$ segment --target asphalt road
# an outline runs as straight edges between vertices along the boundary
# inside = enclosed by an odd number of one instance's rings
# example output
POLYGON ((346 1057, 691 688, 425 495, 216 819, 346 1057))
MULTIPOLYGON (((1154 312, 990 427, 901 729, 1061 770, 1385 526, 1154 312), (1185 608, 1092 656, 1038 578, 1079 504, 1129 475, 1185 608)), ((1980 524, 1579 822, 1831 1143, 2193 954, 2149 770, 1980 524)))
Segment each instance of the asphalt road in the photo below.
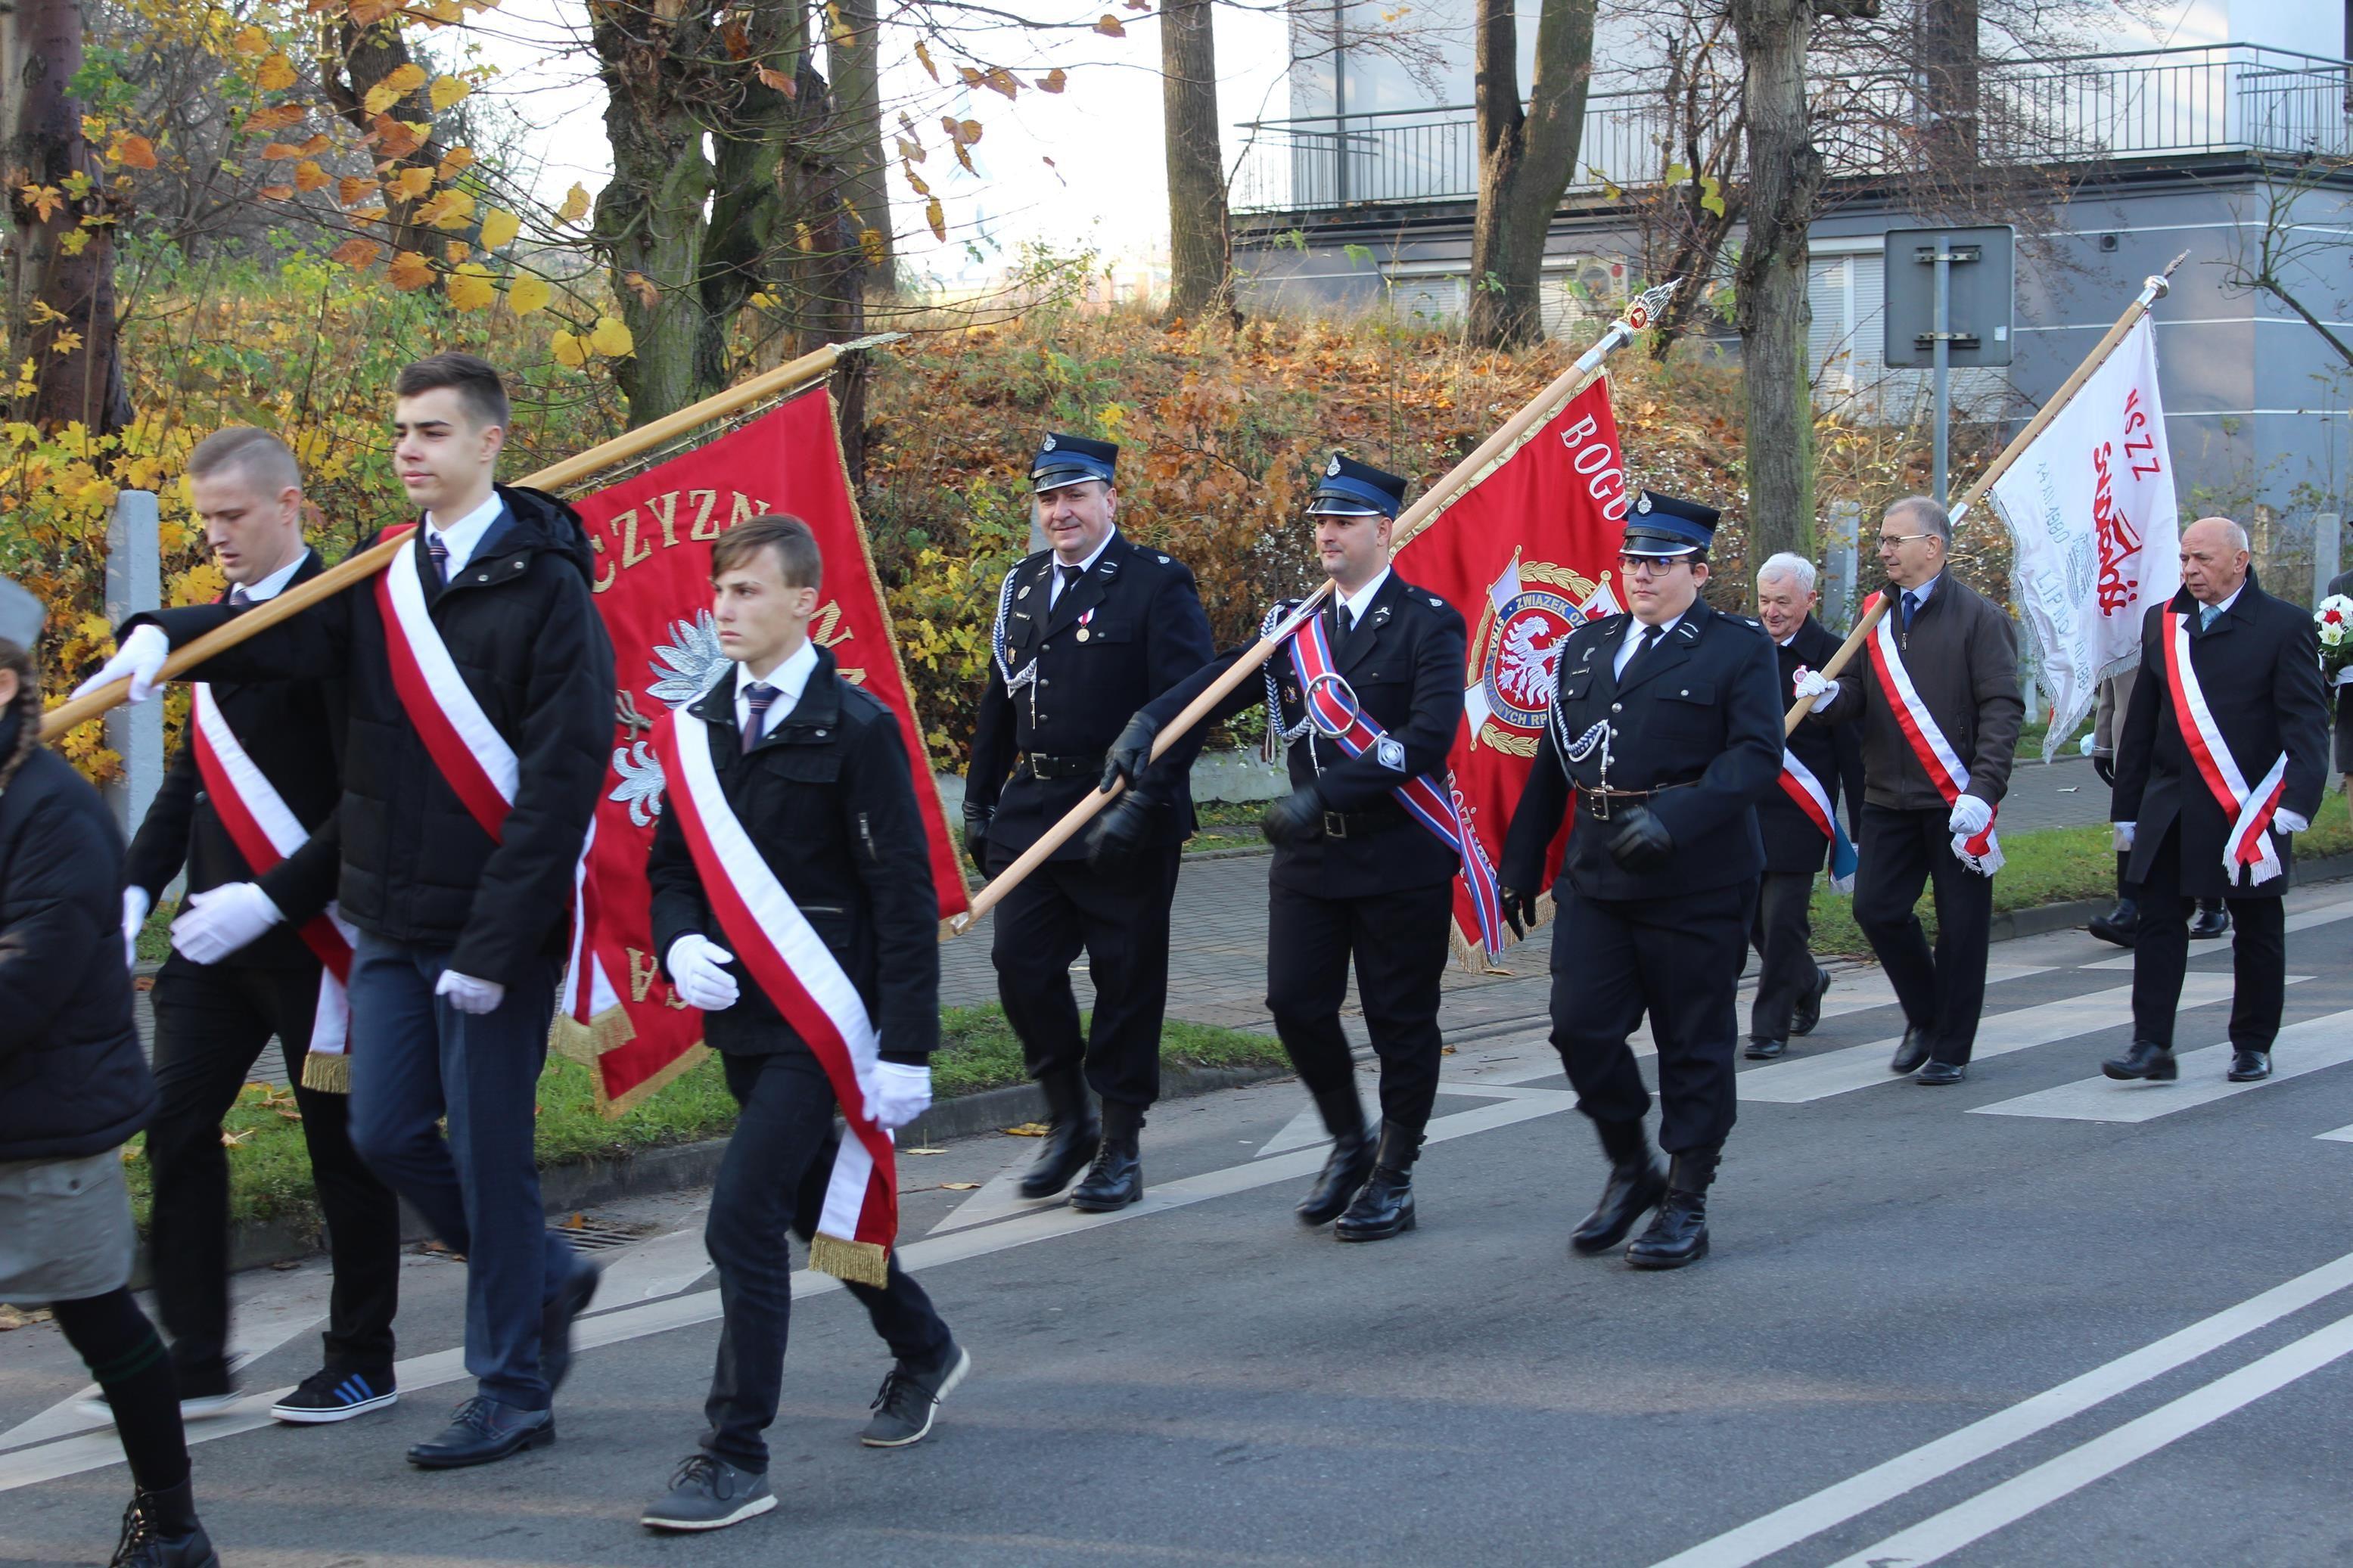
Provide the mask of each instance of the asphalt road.
MULTIPOLYGON (((1539 1030, 1464 1025, 1417 1181, 1422 1226, 1397 1241, 1351 1247, 1296 1226, 1288 1208, 1322 1159, 1299 1088, 1285 1081, 1161 1107, 1146 1134, 1147 1203, 1114 1217, 1020 1205, 1007 1186, 1033 1143, 997 1135, 906 1156, 905 1255, 974 1355, 975 1370, 923 1446, 881 1454, 854 1442, 885 1363, 853 1301, 806 1275, 774 1461, 781 1509, 717 1537, 658 1540, 632 1521, 694 1439, 717 1327, 692 1195, 621 1205, 590 1219, 646 1239, 616 1250, 548 1450, 479 1470, 427 1476, 400 1458, 459 1398, 458 1267, 415 1256, 404 1274, 402 1404, 336 1428, 276 1428, 256 1414, 193 1426, 200 1504, 228 1563, 308 1568, 810 1562, 896 1563, 2322 1563, 2353 1555, 2344 1477, 2353 1445, 2353 885, 2293 894, 2287 1028, 2274 1081, 2229 1090, 2221 1079, 2228 952, 2198 948, 2180 1029, 2185 1069, 2174 1086, 2109 1085, 2096 1063, 2126 1041, 2129 960, 2076 932, 1999 945, 1977 1066, 1960 1089, 1926 1090, 1884 1071, 1900 1021, 1875 971, 1843 969, 1821 1028, 1788 1061, 1744 1068, 1742 1113, 1712 1205, 1715 1255, 1694 1269, 1654 1276, 1567 1253, 1564 1238, 1599 1188, 1603 1166, 1539 1030)), ((0 1564, 102 1563, 128 1484, 110 1435, 58 1408, 81 1379, 53 1328, 0 1335, 0 1564)), ((311 1369, 324 1271, 313 1266, 241 1279, 255 1405, 311 1369)), ((1448 1001, 1507 1017, 1492 986, 1448 1001)))

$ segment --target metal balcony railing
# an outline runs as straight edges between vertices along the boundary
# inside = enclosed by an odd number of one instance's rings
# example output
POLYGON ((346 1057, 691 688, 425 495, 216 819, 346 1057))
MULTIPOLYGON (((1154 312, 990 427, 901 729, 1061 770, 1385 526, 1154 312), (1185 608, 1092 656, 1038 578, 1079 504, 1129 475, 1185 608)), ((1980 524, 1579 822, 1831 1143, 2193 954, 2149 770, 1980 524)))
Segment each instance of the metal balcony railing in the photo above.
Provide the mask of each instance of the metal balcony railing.
MULTIPOLYGON (((1978 153, 1990 163, 2050 164, 2237 152, 2353 156, 2353 63, 2246 45, 2219 45, 2080 57, 1986 61, 1980 68, 1976 119, 1978 153)), ((1472 106, 1453 106, 1243 123, 1244 150, 1231 198, 1237 213, 1273 213, 1469 200, 1476 195, 1477 146, 1472 106)), ((1893 77, 1829 74, 1816 84, 1821 146, 1832 177, 1912 173, 1922 163, 1926 109, 1919 84, 1893 77)), ((1672 107, 1657 92, 1613 91, 1589 97, 1572 194, 1653 185, 1674 158, 1672 107)))

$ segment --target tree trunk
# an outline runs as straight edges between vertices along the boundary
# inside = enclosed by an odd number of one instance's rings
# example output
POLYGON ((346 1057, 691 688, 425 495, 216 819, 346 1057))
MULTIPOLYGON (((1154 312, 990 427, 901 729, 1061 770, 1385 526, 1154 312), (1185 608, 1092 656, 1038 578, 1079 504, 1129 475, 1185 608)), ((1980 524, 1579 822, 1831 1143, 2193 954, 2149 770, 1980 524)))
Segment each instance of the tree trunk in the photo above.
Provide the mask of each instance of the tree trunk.
MULTIPOLYGON (((369 116, 364 106, 367 94, 392 74, 414 62, 398 21, 386 19, 363 27, 345 21, 336 26, 333 37, 341 51, 340 59, 324 51, 319 64, 323 90, 340 116, 362 135, 392 133, 405 142, 414 134, 396 127, 416 122, 432 127, 437 118, 428 96, 429 79, 393 104, 384 115, 369 116)), ((416 214, 430 196, 403 197, 387 192, 385 233, 391 248, 438 257, 445 236, 416 221, 416 214)), ((388 180, 405 167, 435 167, 442 155, 437 138, 429 134, 420 142, 377 153, 381 174, 388 180)))
POLYGON ((1166 0, 1160 14, 1166 167, 1171 231, 1171 278, 1168 317, 1198 321, 1218 310, 1233 312, 1229 225, 1218 113, 1212 0, 1166 0))
POLYGON ((1926 132, 1924 152, 1931 179, 1942 183, 1966 182, 1979 159, 1979 0, 1926 0, 1920 18, 1919 59, 1926 132))
POLYGON ((1470 342, 1484 347, 1509 347, 1533 341, 1542 335, 1541 268, 1549 228, 1577 163, 1591 67, 1596 0, 1542 0, 1530 101, 1524 111, 1517 86, 1514 0, 1478 0, 1474 91, 1480 160, 1471 265, 1472 293, 1466 330, 1470 342))
POLYGON ((82 67, 82 17, 77 0, 21 0, 7 22, 15 35, 5 54, 16 72, 5 159, 10 217, 8 328, 12 366, 32 363, 35 389, 22 416, 47 432, 78 422, 95 434, 107 434, 129 423, 132 415, 119 362, 116 300, 112 274, 114 222, 81 226, 84 215, 121 217, 120 205, 109 194, 100 162, 82 137, 82 105, 70 95, 70 84, 82 67), (72 193, 86 179, 86 195, 72 193))
POLYGON ((1807 359, 1809 231, 1824 176, 1823 160, 1810 142, 1805 70, 1813 13, 1808 0, 1733 0, 1730 9, 1743 56, 1745 115, 1748 142, 1747 230, 1736 277, 1738 324, 1742 337, 1746 427, 1748 548, 1751 563, 1785 549, 1810 557, 1813 513, 1812 412, 1807 359))
POLYGON ((838 115, 846 128, 844 197, 850 210, 866 264, 868 286, 886 293, 896 294, 895 246, 886 179, 888 162, 884 153, 883 114, 878 58, 880 36, 876 0, 837 0, 840 26, 827 51, 827 68, 833 86, 838 115))

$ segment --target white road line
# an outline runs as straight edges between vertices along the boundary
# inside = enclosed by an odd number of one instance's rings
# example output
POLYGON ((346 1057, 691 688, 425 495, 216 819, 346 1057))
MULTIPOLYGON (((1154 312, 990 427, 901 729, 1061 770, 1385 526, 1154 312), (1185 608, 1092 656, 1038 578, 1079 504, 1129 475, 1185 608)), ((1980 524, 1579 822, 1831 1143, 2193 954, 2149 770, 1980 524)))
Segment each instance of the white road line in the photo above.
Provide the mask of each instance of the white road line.
MULTIPOLYGON (((1324 1156, 1320 1150, 1303 1150, 1148 1187, 1141 1203, 1110 1214, 1083 1215, 1060 1206, 904 1245, 899 1253, 907 1268, 917 1271, 1134 1220, 1278 1184, 1306 1180, 1320 1169, 1324 1156)), ((707 1289, 586 1318, 575 1329, 575 1348, 585 1351, 714 1321, 720 1317, 719 1292, 707 1289)), ((121 1447, 111 1430, 27 1447, 0 1457, 0 1493, 122 1462, 121 1447)), ((1489 1105, 1433 1119, 1426 1129, 1426 1143, 1440 1142, 1559 1113, 1574 1107, 1577 1098, 1568 1091, 1518 1089, 1489 1105)), ((289 1388, 249 1394, 220 1417, 189 1426, 186 1435, 190 1446, 248 1433, 272 1425, 267 1408, 289 1388)), ((405 1396, 464 1380, 462 1347, 452 1348, 399 1362, 396 1379, 405 1396)), ((839 1281, 802 1268, 791 1278, 795 1300, 839 1288, 839 1281)))
POLYGON ((679 1293, 695 1285, 712 1268, 701 1227, 663 1234, 631 1245, 604 1267, 597 1299, 601 1311, 679 1293))
POLYGON ((2328 1015, 2283 1028, 2275 1044, 2273 1076, 2254 1082, 2232 1083, 2224 1077, 2233 1051, 2227 1042, 2179 1055, 2179 1079, 2167 1083, 2122 1082, 2097 1076, 1997 1103, 1972 1108, 1972 1113, 2137 1124, 2258 1089, 2353 1060, 2353 1010, 2328 1015))
POLYGON ((1018 1183, 1038 1157, 1038 1142, 1025 1139, 1018 1141, 1021 1146, 1006 1167, 941 1219, 926 1233, 933 1236, 1000 1220, 1010 1215, 1055 1207, 1066 1203, 1067 1192, 1034 1199, 1020 1196, 1018 1183))
POLYGON ((1263 1157, 1307 1147, 1319 1146, 1331 1139, 1319 1112, 1313 1105, 1299 1112, 1260 1149, 1254 1157, 1263 1157))
MULTIPOLYGON (((1880 1041, 1743 1072, 1735 1079, 1742 1102, 1802 1103, 1885 1083, 1909 1081, 1888 1071, 1889 1060, 1901 1035, 1880 1041)), ((2129 1020, 2130 987, 2126 985, 1988 1016, 1980 1023, 1971 1059, 1978 1061, 2118 1026, 2129 1020)), ((2231 974, 2193 973, 2186 976, 2179 1005, 2185 1009, 2228 1000, 2233 985, 2231 974)))
MULTIPOLYGON (((2290 934, 2353 918, 2353 900, 2314 907, 2286 915, 2284 924, 2284 932, 2290 934)), ((2113 970, 2130 971, 2135 956, 2128 952, 2099 962, 2076 966, 2087 970, 2113 970)), ((2218 940, 2209 942, 2192 942, 2190 949, 2192 958, 2210 952, 2228 952, 2230 943, 2218 940)))
POLYGON ((2063 1422, 2353 1285, 2353 1252, 2334 1260, 2018 1404, 1664 1560, 1655 1568, 1745 1568, 2063 1422))
POLYGON ((2315 1135, 2317 1140, 2353 1142, 2353 1125, 2347 1126, 2315 1135))
POLYGON ((1914 1568, 1937 1561, 2341 1358, 2353 1351, 2353 1316, 2348 1316, 1927 1520, 1841 1561, 1834 1568, 1914 1568))

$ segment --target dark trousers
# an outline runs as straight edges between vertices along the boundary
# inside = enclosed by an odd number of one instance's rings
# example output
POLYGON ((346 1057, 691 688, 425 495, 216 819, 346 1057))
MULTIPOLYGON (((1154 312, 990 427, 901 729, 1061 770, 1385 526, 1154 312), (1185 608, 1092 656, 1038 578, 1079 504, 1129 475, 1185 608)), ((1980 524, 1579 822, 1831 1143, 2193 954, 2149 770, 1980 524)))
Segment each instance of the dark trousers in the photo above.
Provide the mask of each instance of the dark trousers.
POLYGON ((1418 1135, 1428 1122, 1439 1084, 1442 1041, 1437 1020, 1452 913, 1452 883, 1357 898, 1324 899, 1275 883, 1270 889, 1267 1004, 1284 1047, 1313 1095, 1355 1094, 1352 1054, 1339 1018, 1353 956, 1366 1029, 1380 1062, 1380 1100, 1384 1121, 1418 1135))
POLYGON ((301 1081, 318 998, 321 967, 240 968, 196 964, 174 953, 158 973, 152 995, 156 1018, 153 1067, 159 1103, 145 1145, 153 1180, 152 1266, 159 1313, 172 1342, 174 1364, 182 1374, 210 1379, 225 1373, 229 1320, 227 1273, 228 1172, 221 1124, 272 1035, 280 1039, 325 1225, 333 1272, 323 1363, 330 1369, 380 1373, 392 1367, 398 1268, 398 1215, 396 1196, 363 1163, 351 1142, 348 1097, 305 1089, 301 1081))
MULTIPOLYGON (((816 1057, 798 1049, 769 1055, 722 1054, 727 1083, 742 1111, 716 1177, 706 1226, 706 1247, 719 1276, 723 1327, 705 1415, 711 1427, 701 1441, 704 1450, 741 1468, 765 1473, 769 1460, 764 1435, 777 1413, 791 1304, 790 1232, 807 1241, 815 1230, 839 1142, 833 1089, 816 1057)), ((893 1247, 883 1288, 845 1281, 897 1360, 927 1373, 942 1366, 953 1341, 921 1285, 902 1270, 893 1247)))
MULTIPOLYGON (((2135 1038, 2171 1049, 2189 946, 2188 914, 2192 901, 2180 892, 2179 832, 2169 826, 2139 888, 2140 925, 2134 951, 2133 1011, 2135 1038)), ((2269 1052, 2276 1038, 2284 1009, 2285 955, 2284 900, 2274 895, 2223 899, 2232 916, 2234 986, 2228 1034, 2233 1049, 2269 1052)))
POLYGON ((1864 804, 1853 912, 1899 999, 1908 1024, 1926 1032, 1932 1059, 1958 1065, 1969 1062, 1983 1005, 1992 904, 1992 879, 1971 870, 1952 853, 1947 809, 1902 810, 1864 804), (1932 882, 1939 932, 1932 952, 1914 906, 1932 882))
POLYGON ((1658 1050, 1661 1147, 1672 1154, 1720 1145, 1736 1121, 1735 1060, 1738 1030, 1736 994, 1757 883, 1752 880, 1670 898, 1600 900, 1582 897, 1564 879, 1554 889, 1557 907, 1551 958, 1552 1043, 1560 1053, 1582 1111, 1596 1121, 1640 1121, 1651 1101, 1629 1040, 1648 1011, 1658 1050))
MULTIPOLYGON (((1032 1078, 1083 1068, 1086 1080, 1102 1100, 1124 1102, 1140 1111, 1159 1096, 1160 1037, 1167 988, 1169 921, 1181 847, 1170 846, 1145 851, 1134 865, 1115 872, 1097 871, 1082 859, 1049 861, 1013 889, 996 909, 992 952, 1005 1013, 1022 1047, 1032 1078), (1084 1037, 1068 969, 1083 950, 1096 993, 1091 1028, 1084 1037)), ((991 870, 1001 870, 1014 857, 991 846, 991 870)))
POLYGON ((1761 961, 1758 988, 1751 1011, 1750 1038, 1788 1040, 1798 1002, 1813 989, 1820 972, 1810 952, 1810 904, 1815 874, 1769 871, 1763 874, 1749 935, 1761 961))
POLYGON ((468 1259, 465 1364, 485 1395, 522 1410, 545 1409, 551 1394, 541 1371, 542 1310, 579 1266, 571 1247, 546 1230, 535 1163, 533 1115, 558 975, 554 960, 535 961, 528 976, 510 984, 499 1008, 480 1016, 461 1013, 433 994, 449 951, 396 943, 362 933, 352 971, 352 1140, 371 1168, 419 1211, 438 1238, 468 1259))

